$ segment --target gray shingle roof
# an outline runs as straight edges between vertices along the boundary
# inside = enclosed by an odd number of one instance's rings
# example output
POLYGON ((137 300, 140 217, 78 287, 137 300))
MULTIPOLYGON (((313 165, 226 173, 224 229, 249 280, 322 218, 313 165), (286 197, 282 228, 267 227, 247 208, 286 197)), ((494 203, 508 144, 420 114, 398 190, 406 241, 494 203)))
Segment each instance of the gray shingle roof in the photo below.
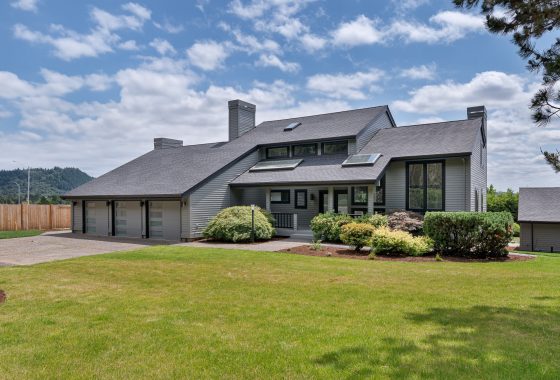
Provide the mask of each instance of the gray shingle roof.
POLYGON ((379 179, 392 158, 396 159, 429 156, 440 156, 470 154, 473 150, 477 135, 481 126, 481 119, 472 119, 419 125, 415 125, 383 129, 379 130, 372 139, 359 153, 378 153, 382 155, 373 166, 341 167, 342 163, 348 156, 328 158, 323 157, 305 158, 303 163, 293 170, 254 172, 246 172, 233 181, 231 185, 254 185, 311 183, 315 182, 326 183, 372 181, 379 179))
POLYGON ((520 188, 519 197, 519 205, 518 220, 521 222, 555 222, 560 223, 560 187, 549 187, 547 188, 520 188))
POLYGON ((406 126, 395 128, 379 130, 373 138, 359 153, 379 153, 392 158, 400 158, 445 155, 460 154, 468 154, 472 153, 476 139, 481 126, 481 119, 472 119, 426 124, 406 126))
POLYGON ((214 143, 154 150, 111 171, 65 194, 66 197, 107 197, 130 196, 162 196, 175 197, 179 196, 227 165, 260 145, 297 141, 332 139, 355 136, 373 120, 388 110, 388 106, 382 106, 355 110, 265 122, 233 141, 219 144, 214 143), (300 126, 293 131, 285 132, 284 127, 294 121, 302 122, 300 126))
POLYGON ((384 169, 389 160, 382 157, 376 162, 374 166, 365 166, 343 167, 341 165, 348 156, 346 155, 335 155, 329 156, 306 157, 300 165, 292 170, 280 170, 255 172, 247 171, 233 181, 232 185, 236 186, 243 185, 257 185, 323 183, 332 183, 371 182, 376 180, 384 169))

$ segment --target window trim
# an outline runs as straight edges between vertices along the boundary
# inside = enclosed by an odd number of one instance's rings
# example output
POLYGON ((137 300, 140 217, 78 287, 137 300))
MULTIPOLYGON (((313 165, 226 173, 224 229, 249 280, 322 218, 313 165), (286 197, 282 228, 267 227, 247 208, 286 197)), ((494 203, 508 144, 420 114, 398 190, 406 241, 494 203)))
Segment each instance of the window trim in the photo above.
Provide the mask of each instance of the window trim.
POLYGON ((285 190, 271 190, 270 193, 271 194, 270 199, 271 204, 290 204, 291 191, 289 189, 287 190, 283 189, 285 190), (278 192, 283 194, 287 193, 287 200, 282 200, 283 196, 281 194, 281 200, 279 201, 273 201, 272 198, 272 193, 275 193, 273 192, 278 192))
POLYGON ((351 193, 351 205, 368 205, 369 195, 369 190, 367 185, 363 185, 359 186, 352 186, 351 193), (356 188, 365 188, 366 190, 366 201, 364 202, 356 202, 355 199, 356 188))
POLYGON ((348 140, 337 140, 335 141, 329 141, 321 143, 321 154, 324 155, 335 155, 339 154, 341 155, 344 153, 325 153, 325 148, 324 150, 325 144, 338 144, 336 143, 342 144, 342 143, 346 144, 346 151, 344 154, 348 155, 348 149, 349 145, 348 140))
MULTIPOLYGON (((383 198, 381 202, 379 201, 378 200, 376 195, 375 199, 374 204, 374 206, 383 206, 385 205, 386 191, 386 183, 385 176, 384 174, 380 180, 380 186, 378 187, 382 188, 383 192, 383 198)), ((375 190, 377 196, 377 194, 377 186, 375 190)))
POLYGON ((445 160, 431 160, 427 161, 407 161, 406 164, 406 201, 406 210, 415 212, 424 213, 430 211, 445 211, 446 178, 445 173, 445 160), (427 175, 428 177, 427 166, 429 164, 436 164, 439 163, 442 165, 442 207, 437 209, 428 209, 428 186, 427 175), (414 209, 410 208, 409 203, 409 165, 415 165, 419 164, 423 165, 423 179, 424 201, 424 209, 414 209))
POLYGON ((318 144, 316 143, 306 143, 302 144, 296 144, 291 146, 292 156, 293 157, 310 157, 317 156, 318 154, 318 144), (296 155, 295 152, 295 148, 299 146, 314 146, 315 148, 315 154, 300 155, 296 155))
POLYGON ((307 196, 308 194, 307 189, 298 189, 294 190, 294 208, 297 209, 307 209, 308 204, 307 200, 307 196), (304 205, 302 206, 298 205, 298 193, 304 193, 304 205))
POLYGON ((276 159, 280 158, 281 159, 290 157, 290 148, 287 144, 286 146, 277 146, 267 147, 266 150, 266 159, 276 159), (272 155, 269 154, 270 149, 279 149, 277 148, 282 148, 286 150, 286 156, 282 156, 272 155))

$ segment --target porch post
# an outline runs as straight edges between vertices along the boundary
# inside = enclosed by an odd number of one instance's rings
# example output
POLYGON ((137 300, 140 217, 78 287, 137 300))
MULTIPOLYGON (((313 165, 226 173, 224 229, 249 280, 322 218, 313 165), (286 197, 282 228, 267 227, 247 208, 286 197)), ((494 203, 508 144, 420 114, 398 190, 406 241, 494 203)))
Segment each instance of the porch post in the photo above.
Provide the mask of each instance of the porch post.
POLYGON ((334 187, 330 186, 328 188, 328 211, 334 211, 334 187))
POLYGON ((271 192, 269 187, 265 188, 266 207, 266 211, 271 212, 271 192))
POLYGON ((374 210, 375 195, 376 195, 375 189, 375 185, 368 185, 368 214, 373 214, 374 210))

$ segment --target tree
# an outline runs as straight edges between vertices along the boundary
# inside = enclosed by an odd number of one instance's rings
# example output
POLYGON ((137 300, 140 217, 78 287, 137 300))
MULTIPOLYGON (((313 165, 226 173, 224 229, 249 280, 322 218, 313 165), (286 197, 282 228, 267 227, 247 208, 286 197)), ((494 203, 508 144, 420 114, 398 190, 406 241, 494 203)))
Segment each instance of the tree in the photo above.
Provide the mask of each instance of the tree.
POLYGON ((493 185, 490 185, 487 191, 487 210, 490 212, 498 212, 507 211, 511 213, 515 221, 517 221, 518 213, 518 206, 519 194, 514 192, 512 189, 509 189, 505 192, 497 192, 493 185))
MULTIPOLYGON (((560 38, 556 37, 554 43, 549 48, 541 50, 536 47, 535 40, 540 39, 543 35, 560 29, 560 0, 453 0, 455 6, 470 9, 480 6, 482 14, 486 16, 486 26, 490 32, 498 34, 511 34, 513 42, 519 49, 519 55, 526 60, 528 70, 536 72, 542 72, 542 82, 541 87, 534 95, 531 102, 532 117, 534 122, 539 126, 546 126, 554 117, 560 117, 560 38)), ((542 151, 547 163, 551 165, 556 173, 560 173, 560 149, 555 152, 542 151)))

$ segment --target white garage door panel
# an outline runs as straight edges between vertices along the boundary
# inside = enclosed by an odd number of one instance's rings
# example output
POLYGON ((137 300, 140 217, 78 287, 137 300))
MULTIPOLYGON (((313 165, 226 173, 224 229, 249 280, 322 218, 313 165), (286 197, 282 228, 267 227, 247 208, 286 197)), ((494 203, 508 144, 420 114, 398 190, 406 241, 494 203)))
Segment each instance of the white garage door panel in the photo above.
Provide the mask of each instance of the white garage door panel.
POLYGON ((150 216, 150 238, 154 239, 175 240, 180 240, 180 201, 151 201, 149 210, 150 216))
POLYGON ((115 203, 115 235, 123 237, 142 237, 142 208, 139 201, 119 201, 115 203))
POLYGON ((535 250, 540 251, 544 251, 549 252, 552 246, 554 252, 560 251, 560 224, 535 224, 533 228, 534 234, 534 242, 535 250))
POLYGON ((109 213, 110 208, 107 206, 105 201, 86 201, 86 233, 91 235, 98 236, 107 236, 109 233, 109 213))

